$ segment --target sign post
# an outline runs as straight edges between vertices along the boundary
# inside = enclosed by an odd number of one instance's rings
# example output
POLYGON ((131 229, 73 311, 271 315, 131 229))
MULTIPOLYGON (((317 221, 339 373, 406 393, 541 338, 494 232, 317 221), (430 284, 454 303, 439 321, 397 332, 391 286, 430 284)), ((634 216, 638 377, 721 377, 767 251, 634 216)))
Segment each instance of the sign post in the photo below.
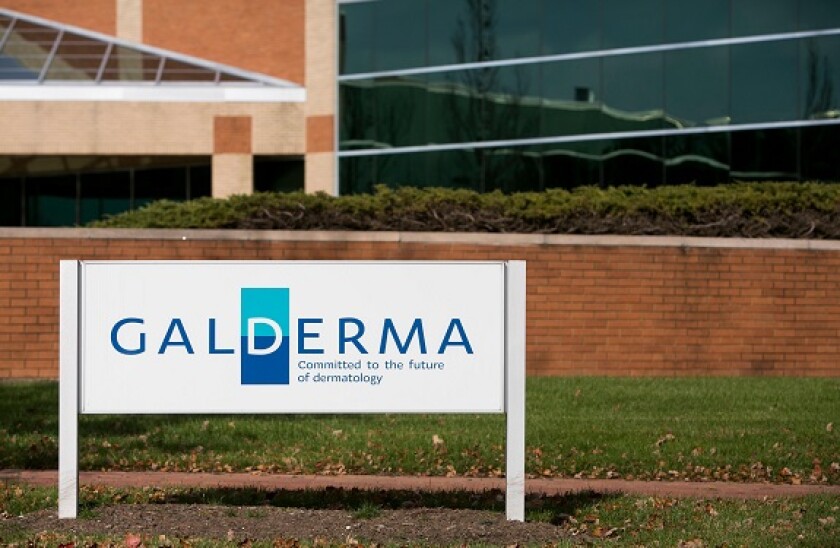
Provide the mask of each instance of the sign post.
POLYGON ((59 509, 60 518, 75 518, 78 504, 78 414, 214 413, 507 413, 507 518, 524 521, 525 343, 525 262, 481 262, 61 261, 59 509))

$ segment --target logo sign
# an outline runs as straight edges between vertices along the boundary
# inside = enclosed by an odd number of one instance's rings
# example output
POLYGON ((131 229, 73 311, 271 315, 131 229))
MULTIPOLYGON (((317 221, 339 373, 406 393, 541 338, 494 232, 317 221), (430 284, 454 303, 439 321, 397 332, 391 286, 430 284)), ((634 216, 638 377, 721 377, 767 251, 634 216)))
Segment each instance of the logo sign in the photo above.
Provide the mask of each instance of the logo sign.
POLYGON ((165 261, 135 262, 93 261, 80 263, 80 381, 82 413, 390 412, 502 412, 504 407, 505 319, 505 264, 500 262, 443 263, 439 262, 217 262, 165 261))

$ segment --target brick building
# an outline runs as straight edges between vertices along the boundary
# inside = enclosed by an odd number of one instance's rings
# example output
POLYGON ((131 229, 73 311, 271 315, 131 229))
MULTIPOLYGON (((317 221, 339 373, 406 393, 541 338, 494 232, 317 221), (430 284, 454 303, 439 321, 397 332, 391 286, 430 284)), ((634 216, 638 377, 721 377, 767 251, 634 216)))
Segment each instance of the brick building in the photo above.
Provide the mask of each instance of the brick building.
POLYGON ((299 0, 3 0, 0 11, 0 226, 73 226, 159 198, 182 199, 266 190, 302 190, 344 194, 370 191, 375 184, 458 187, 510 191, 593 185, 713 184, 743 180, 840 181, 840 4, 834 0, 299 0))
POLYGON ((138 0, 11 0, 0 3, 0 121, 0 226, 74 226, 160 198, 181 200, 206 195, 221 197, 258 190, 297 190, 334 192, 333 122, 335 105, 334 60, 334 3, 328 0, 249 0, 245 2, 138 0))

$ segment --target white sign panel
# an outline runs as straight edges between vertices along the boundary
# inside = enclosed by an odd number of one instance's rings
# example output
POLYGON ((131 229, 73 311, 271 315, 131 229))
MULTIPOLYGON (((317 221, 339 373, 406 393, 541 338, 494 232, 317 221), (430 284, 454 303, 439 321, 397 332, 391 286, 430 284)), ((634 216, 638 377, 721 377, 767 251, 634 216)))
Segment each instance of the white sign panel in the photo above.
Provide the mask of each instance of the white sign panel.
POLYGON ((80 392, 82 413, 255 413, 498 412, 504 411, 505 363, 505 264, 500 262, 443 263, 435 262, 132 262, 80 262, 80 392))

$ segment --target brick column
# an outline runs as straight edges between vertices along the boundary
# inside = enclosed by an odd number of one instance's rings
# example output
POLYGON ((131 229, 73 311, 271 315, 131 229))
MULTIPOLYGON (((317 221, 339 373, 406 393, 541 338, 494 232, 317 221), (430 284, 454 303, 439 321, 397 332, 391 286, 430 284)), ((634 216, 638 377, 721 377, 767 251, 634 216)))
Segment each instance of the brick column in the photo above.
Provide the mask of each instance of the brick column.
POLYGON ((214 151, 212 161, 212 197, 222 198, 237 194, 249 194, 253 192, 252 120, 250 116, 215 116, 214 121, 214 151))
POLYGON ((139 43, 143 42, 143 0, 116 0, 116 37, 126 40, 139 43))
POLYGON ((336 57, 337 23, 337 9, 335 0, 306 0, 305 33, 305 86, 307 91, 306 120, 305 191, 310 192, 322 191, 332 194, 337 193, 337 167, 335 153, 334 125, 336 112, 336 85, 337 63, 336 57))

